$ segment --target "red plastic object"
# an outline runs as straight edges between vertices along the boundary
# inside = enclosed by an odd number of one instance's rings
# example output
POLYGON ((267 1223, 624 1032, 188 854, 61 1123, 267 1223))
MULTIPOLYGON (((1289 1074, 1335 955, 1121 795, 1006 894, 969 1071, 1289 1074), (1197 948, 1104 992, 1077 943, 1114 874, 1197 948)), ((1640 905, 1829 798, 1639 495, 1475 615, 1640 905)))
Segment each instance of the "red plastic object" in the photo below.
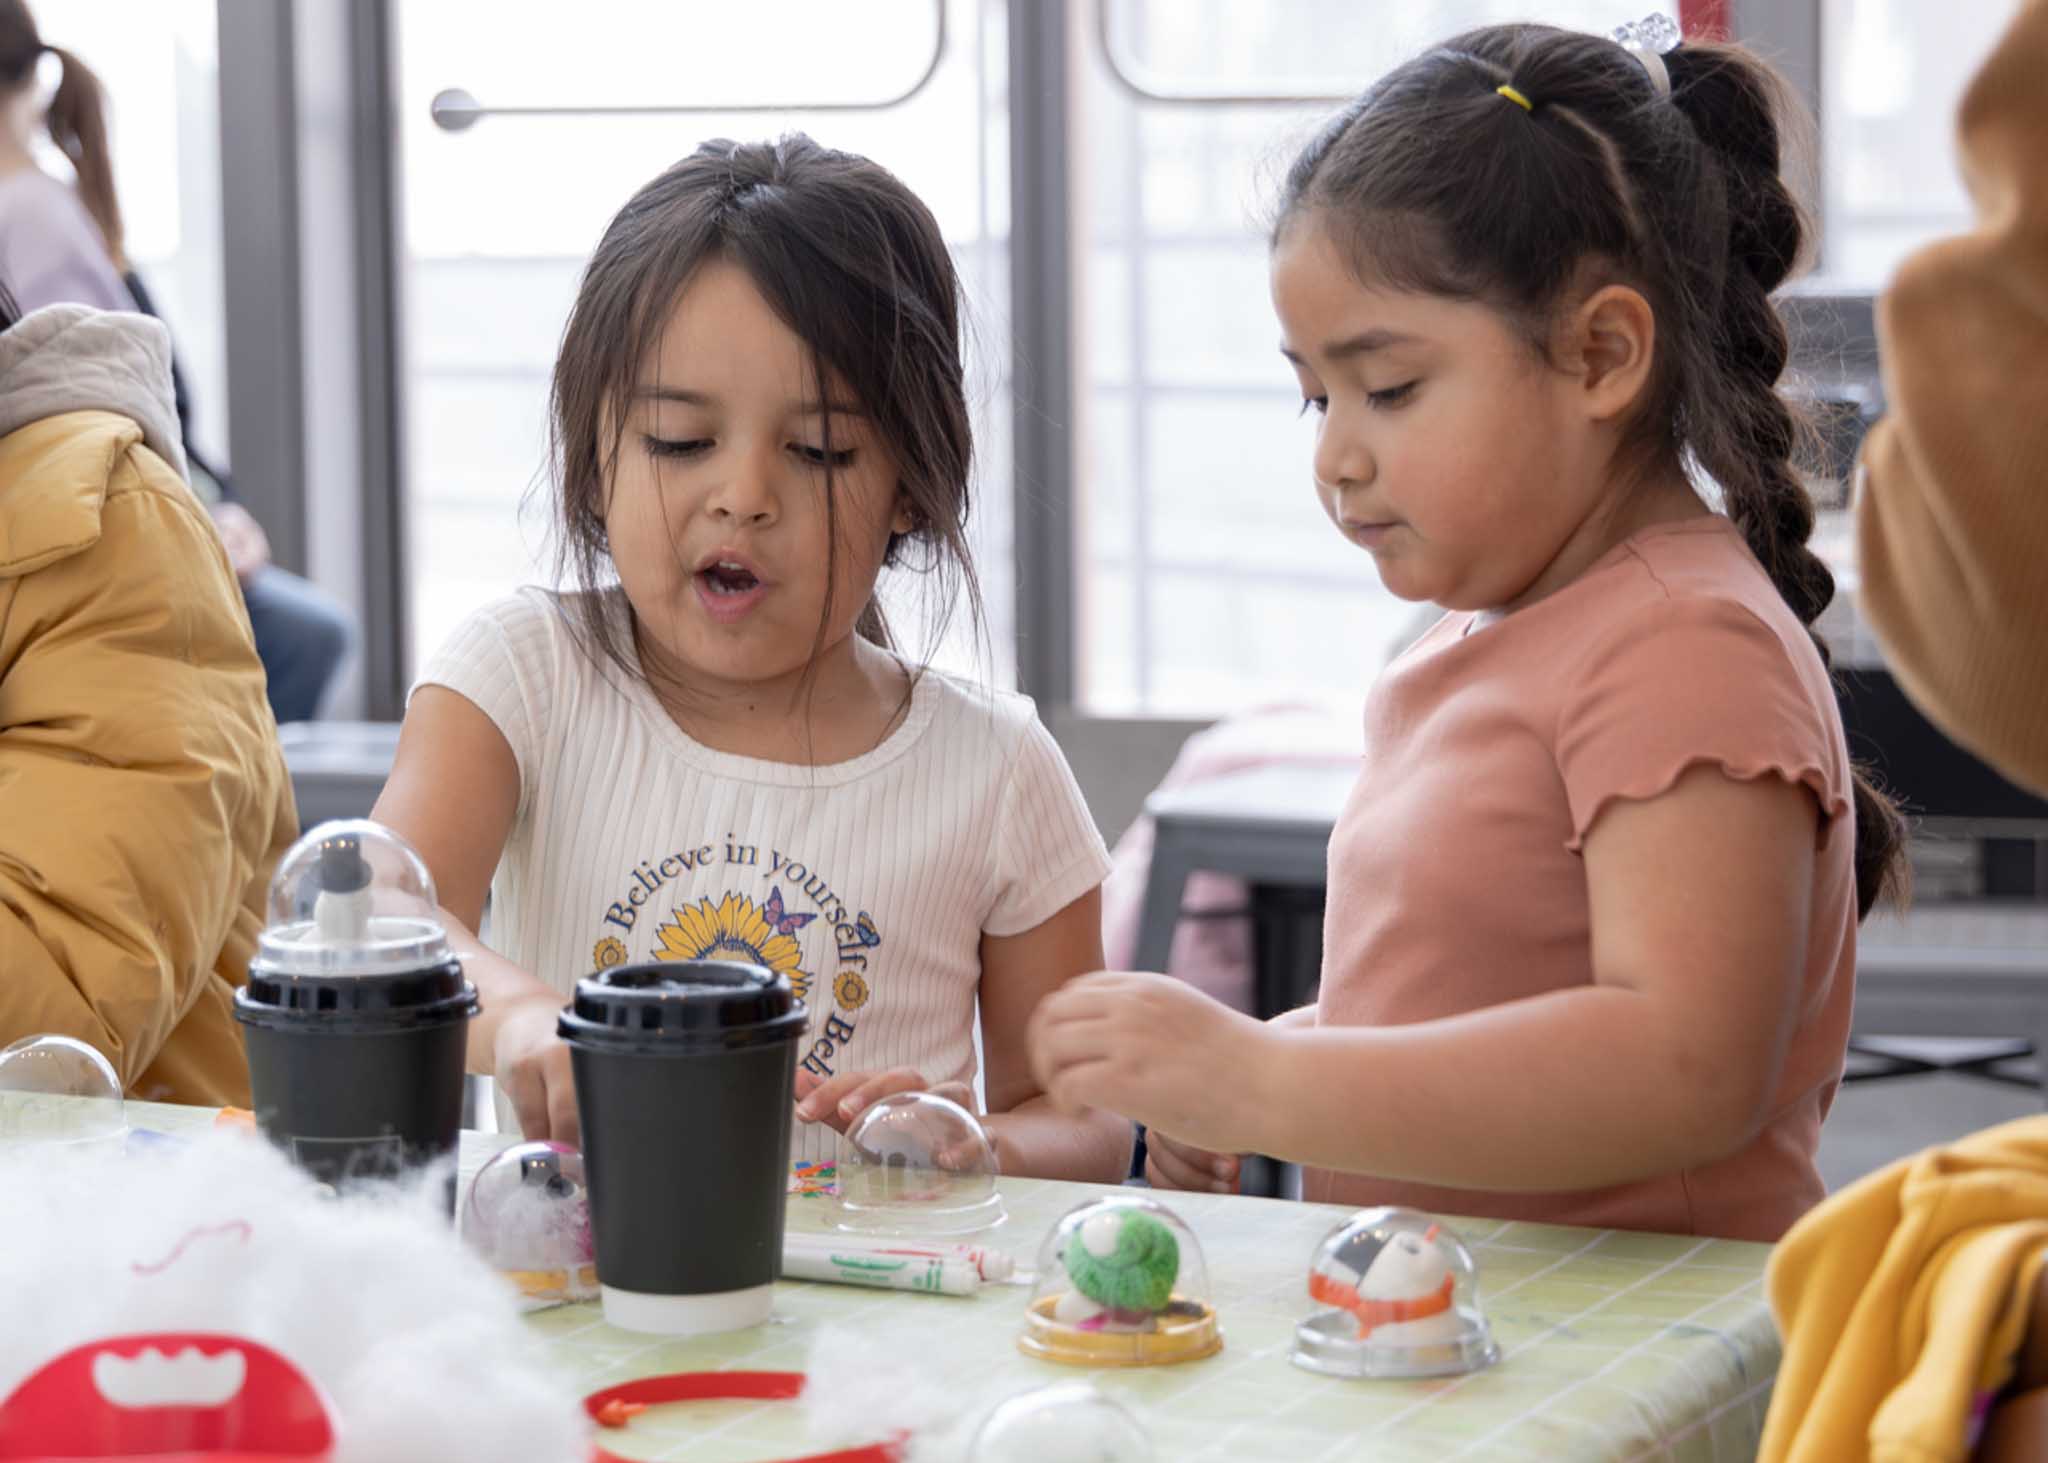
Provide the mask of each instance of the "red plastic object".
POLYGON ((1724 41, 1730 36, 1729 11, 1729 0, 1679 0, 1679 17, 1682 33, 1687 40, 1724 41))
MULTIPOLYGON (((714 1400, 792 1400, 800 1395, 807 1379, 802 1372, 731 1372, 681 1373, 645 1378, 593 1393, 584 1400, 587 1413, 603 1427, 618 1427, 649 1406, 675 1402, 714 1400)), ((784 1463, 899 1463, 903 1456, 900 1438, 886 1442, 788 1460, 784 1463)), ((591 1463, 631 1463, 599 1447, 592 1448, 591 1463)))
POLYGON ((207 1333, 153 1333, 110 1338, 79 1346, 41 1367, 0 1406, 0 1460, 36 1460, 41 1463, 118 1459, 141 1463, 296 1463, 329 1458, 335 1441, 330 1411, 317 1386, 292 1363, 269 1347, 237 1337, 207 1333))

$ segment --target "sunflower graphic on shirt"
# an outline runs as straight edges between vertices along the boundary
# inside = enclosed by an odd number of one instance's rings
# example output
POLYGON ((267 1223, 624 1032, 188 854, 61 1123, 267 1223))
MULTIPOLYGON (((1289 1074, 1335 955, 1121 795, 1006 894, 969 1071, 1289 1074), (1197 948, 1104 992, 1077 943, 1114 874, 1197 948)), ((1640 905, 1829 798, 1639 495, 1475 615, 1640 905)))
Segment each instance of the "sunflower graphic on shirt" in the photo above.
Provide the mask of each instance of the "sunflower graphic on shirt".
POLYGON ((795 934, 817 917, 813 914, 788 914, 779 888, 774 888, 765 904, 759 905, 744 895, 733 891, 716 900, 708 896, 693 905, 676 908, 671 917, 657 928, 653 957, 662 960, 721 959, 756 964, 788 978, 799 1000, 807 998, 814 977, 801 968, 802 952, 795 934))

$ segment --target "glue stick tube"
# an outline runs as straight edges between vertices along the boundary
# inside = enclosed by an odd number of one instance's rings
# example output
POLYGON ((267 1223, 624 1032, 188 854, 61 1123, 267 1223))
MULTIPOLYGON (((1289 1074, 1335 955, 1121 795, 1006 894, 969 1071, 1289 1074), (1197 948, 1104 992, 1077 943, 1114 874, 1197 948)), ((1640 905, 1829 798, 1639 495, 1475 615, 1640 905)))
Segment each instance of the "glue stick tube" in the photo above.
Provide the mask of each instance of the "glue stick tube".
POLYGON ((893 1255, 855 1248, 785 1248, 781 1272, 783 1278, 968 1297, 978 1291, 982 1280, 971 1262, 957 1257, 930 1255, 893 1255))

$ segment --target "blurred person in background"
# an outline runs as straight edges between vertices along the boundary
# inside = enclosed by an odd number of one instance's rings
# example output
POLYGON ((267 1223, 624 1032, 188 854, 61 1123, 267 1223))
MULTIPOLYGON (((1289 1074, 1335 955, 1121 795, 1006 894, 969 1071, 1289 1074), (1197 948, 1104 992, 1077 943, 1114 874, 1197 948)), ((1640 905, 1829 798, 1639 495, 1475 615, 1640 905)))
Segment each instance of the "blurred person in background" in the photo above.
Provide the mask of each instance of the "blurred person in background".
MULTIPOLYGON (((108 143, 107 98, 98 78, 75 54, 44 44, 24 0, 0 0, 0 268, 23 312, 66 301, 109 311, 158 312, 141 279, 128 265, 108 143), (32 148, 40 131, 70 163, 76 182, 66 183, 41 169, 32 148), (61 67, 61 81, 46 99, 41 83, 49 56, 61 67)), ((354 637, 348 612, 303 579, 273 565, 264 529, 235 498, 230 479, 193 446, 189 397, 174 357, 171 366, 178 430, 193 489, 206 504, 236 571, 268 680, 267 696, 279 723, 312 720, 354 637)))

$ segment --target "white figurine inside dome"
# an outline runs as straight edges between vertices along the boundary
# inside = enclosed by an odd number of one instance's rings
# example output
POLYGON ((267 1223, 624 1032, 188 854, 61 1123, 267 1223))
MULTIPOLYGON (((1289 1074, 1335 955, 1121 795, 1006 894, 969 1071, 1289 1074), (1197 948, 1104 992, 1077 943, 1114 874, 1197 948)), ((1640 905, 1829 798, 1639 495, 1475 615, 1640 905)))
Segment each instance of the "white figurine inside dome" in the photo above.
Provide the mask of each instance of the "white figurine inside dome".
POLYGON ((1297 1326, 1294 1360, 1307 1369, 1348 1377, 1417 1377, 1453 1375, 1489 1366, 1499 1354, 1477 1300, 1477 1267, 1469 1250, 1456 1235, 1430 1216, 1406 1209, 1384 1208, 1361 1212, 1328 1236, 1319 1247, 1308 1277, 1308 1294, 1322 1308, 1297 1326))

